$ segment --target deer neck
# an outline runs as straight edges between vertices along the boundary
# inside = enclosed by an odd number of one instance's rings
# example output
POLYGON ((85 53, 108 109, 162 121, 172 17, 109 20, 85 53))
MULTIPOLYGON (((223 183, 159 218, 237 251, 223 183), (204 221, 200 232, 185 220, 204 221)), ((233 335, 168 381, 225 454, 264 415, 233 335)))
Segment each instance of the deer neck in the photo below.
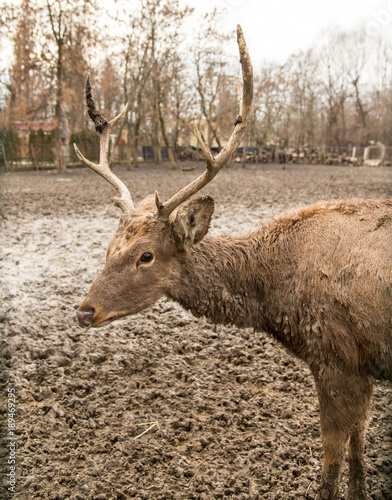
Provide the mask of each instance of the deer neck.
POLYGON ((298 334, 296 323, 298 315, 296 305, 292 303, 292 295, 284 291, 290 289, 296 266, 295 252, 285 240, 284 248, 280 248, 280 242, 274 237, 270 237, 268 226, 262 226, 259 231, 235 238, 226 235, 215 237, 207 235, 192 251, 190 255, 179 262, 179 268, 171 282, 167 296, 181 304, 185 309, 189 310, 197 317, 204 316, 212 322, 218 324, 231 324, 241 328, 252 327, 256 331, 268 332, 286 347, 292 353, 305 360, 304 337, 298 334))
POLYGON ((260 243, 259 233, 252 233, 245 236, 235 237, 224 235, 215 237, 207 235, 184 259, 180 260, 179 268, 167 294, 169 298, 173 299, 189 310, 197 317, 204 316, 215 323, 224 324, 234 324, 241 327, 256 326, 260 317, 260 285, 263 280, 263 264, 254 259, 257 254, 259 261, 263 253, 255 249, 260 243))

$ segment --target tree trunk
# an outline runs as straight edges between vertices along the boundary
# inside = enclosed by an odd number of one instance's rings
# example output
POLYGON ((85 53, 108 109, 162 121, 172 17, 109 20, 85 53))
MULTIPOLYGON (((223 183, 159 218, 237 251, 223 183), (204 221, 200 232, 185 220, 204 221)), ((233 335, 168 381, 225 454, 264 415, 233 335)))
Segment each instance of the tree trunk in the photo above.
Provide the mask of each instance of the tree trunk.
POLYGON ((210 119, 210 114, 207 112, 204 100, 204 95, 201 100, 201 105, 203 114, 205 118, 211 134, 213 138, 216 142, 220 150, 221 148, 222 150, 222 146, 218 136, 217 133, 216 129, 214 128, 210 119))
POLYGON ((64 126, 62 103, 62 78, 63 70, 62 63, 63 43, 62 39, 58 39, 57 42, 58 47, 57 62, 57 73, 56 75, 57 83, 56 102, 55 109, 56 127, 54 132, 56 165, 58 173, 66 173, 66 166, 64 158, 64 152, 63 141, 68 139, 63 132, 63 124, 64 126))
POLYGON ((245 145, 243 148, 243 154, 241 158, 241 162, 242 168, 245 168, 247 159, 247 148, 245 145))
POLYGON ((138 139, 136 135, 131 139, 131 150, 133 166, 136 168, 138 168, 138 158, 137 147, 138 139))
POLYGON ((160 104, 158 104, 158 110, 159 118, 161 129, 162 136, 166 147, 169 160, 171 165, 171 169, 174 170, 176 169, 176 164, 171 146, 167 135, 165 123, 162 111, 160 104))
POLYGON ((132 151, 132 142, 130 138, 130 134, 128 134, 128 139, 126 147, 126 157, 127 171, 133 170, 132 169, 132 156, 133 158, 132 151))
POLYGON ((161 148, 159 144, 155 143, 153 146, 154 154, 154 162, 156 165, 160 165, 162 162, 161 148))
POLYGON ((152 136, 152 144, 154 152, 154 163, 158 165, 162 163, 161 151, 161 147, 159 139, 159 119, 157 115, 157 111, 155 108, 153 117, 152 136))
POLYGON ((134 134, 131 141, 132 156, 133 160, 133 164, 135 168, 138 168, 138 154, 137 150, 139 137, 139 133, 141 122, 141 118, 138 112, 138 117, 135 123, 134 128, 134 134))
POLYGON ((64 159, 64 149, 62 143, 61 131, 59 126, 55 129, 54 133, 55 147, 55 156, 56 166, 58 173, 65 173, 66 171, 66 165, 64 159))
POLYGON ((9 171, 9 166, 6 155, 5 150, 4 144, 1 140, 1 146, 3 158, 5 170, 6 172, 9 171))

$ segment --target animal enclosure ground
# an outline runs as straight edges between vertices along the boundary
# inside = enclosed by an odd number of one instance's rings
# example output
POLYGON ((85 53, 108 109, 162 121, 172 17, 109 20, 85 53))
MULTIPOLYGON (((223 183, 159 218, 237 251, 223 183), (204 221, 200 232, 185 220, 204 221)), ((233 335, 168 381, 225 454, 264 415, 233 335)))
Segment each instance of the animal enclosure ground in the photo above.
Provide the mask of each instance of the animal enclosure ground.
MULTIPOLYGON (((145 312, 99 329, 84 330, 77 325, 74 312, 103 266, 108 242, 117 227, 118 211, 110 204, 115 191, 96 175, 82 168, 61 176, 53 172, 18 172, 1 175, 1 241, 0 266, 2 274, 1 337, 0 344, 2 425, 5 421, 6 387, 16 388, 17 462, 16 491, 12 499, 64 499, 85 500, 124 499, 313 499, 320 476, 321 447, 317 399, 310 371, 266 335, 230 327, 215 327, 205 320, 195 318, 165 298, 145 312)), ((257 228, 260 221, 315 201, 346 198, 392 198, 392 169, 293 165, 250 165, 244 170, 237 165, 224 169, 205 190, 217 201, 211 232, 241 233, 257 228)), ((369 497, 374 500, 392 499, 392 383, 377 383, 366 442, 369 497)), ((194 171, 171 171, 168 166, 142 165, 137 171, 127 172, 122 168, 114 169, 130 188, 136 203, 157 188, 163 201, 201 172, 204 165, 197 163, 194 171)), ((8 474, 9 448, 1 447, 2 474, 8 474)), ((8 477, 4 475, 0 498, 7 498, 8 477)))

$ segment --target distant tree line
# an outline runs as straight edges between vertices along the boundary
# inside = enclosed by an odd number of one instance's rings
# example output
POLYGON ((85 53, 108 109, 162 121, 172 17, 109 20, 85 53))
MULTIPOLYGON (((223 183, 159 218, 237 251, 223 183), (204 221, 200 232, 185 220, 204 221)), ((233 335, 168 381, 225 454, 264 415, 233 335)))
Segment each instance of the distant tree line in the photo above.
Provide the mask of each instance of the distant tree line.
MULTIPOLYGON (((8 146, 15 135, 15 124, 50 123, 53 152, 58 171, 65 171, 65 153, 71 138, 86 138, 86 144, 94 145, 87 116, 82 112, 85 78, 90 72, 97 103, 105 116, 112 118, 128 102, 129 108, 117 137, 125 137, 126 160, 129 167, 138 163, 138 145, 153 146, 155 162, 161 162, 161 147, 165 146, 173 169, 182 145, 189 142, 191 120, 200 119, 210 146, 221 147, 230 133, 237 108, 235 83, 239 78, 238 60, 229 55, 228 45, 236 42, 233 34, 223 34, 219 29, 219 15, 214 11, 195 22, 192 9, 180 6, 179 0, 148 0, 118 1, 110 11, 96 0, 21 0, 16 6, 4 1, 0 4, 0 32, 3 44, 9 43, 12 56, 0 69, 0 138, 8 146)), ((392 147, 392 41, 381 30, 379 35, 368 36, 361 28, 349 33, 330 28, 310 50, 294 52, 284 64, 266 63, 255 69, 255 96, 251 126, 247 134, 247 145, 279 144, 281 148, 365 147, 371 139, 392 147)), ((40 149, 45 140, 37 132, 30 137, 35 154, 43 154, 40 149)))

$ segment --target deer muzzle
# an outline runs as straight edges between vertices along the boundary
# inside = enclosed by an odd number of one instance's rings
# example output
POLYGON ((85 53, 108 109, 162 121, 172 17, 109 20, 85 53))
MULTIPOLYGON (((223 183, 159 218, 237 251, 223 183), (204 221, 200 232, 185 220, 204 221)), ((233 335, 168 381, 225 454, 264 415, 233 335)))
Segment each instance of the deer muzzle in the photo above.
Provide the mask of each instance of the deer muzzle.
POLYGON ((78 310, 77 310, 76 314, 79 324, 84 327, 90 327, 92 323, 95 311, 94 309, 89 309, 84 311, 78 310))

